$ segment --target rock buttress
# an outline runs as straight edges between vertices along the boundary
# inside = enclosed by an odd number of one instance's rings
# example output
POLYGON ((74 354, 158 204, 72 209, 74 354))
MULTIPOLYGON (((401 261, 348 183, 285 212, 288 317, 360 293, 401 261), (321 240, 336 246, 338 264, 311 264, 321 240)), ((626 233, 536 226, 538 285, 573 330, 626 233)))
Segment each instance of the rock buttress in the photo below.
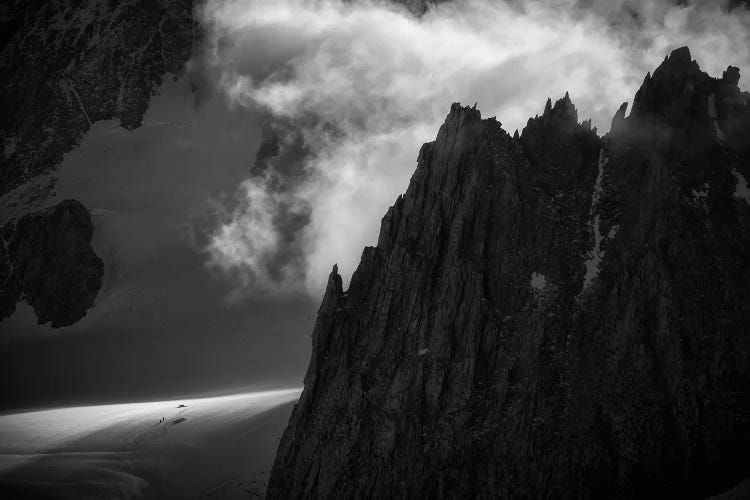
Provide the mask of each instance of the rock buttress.
POLYGON ((686 48, 672 54, 639 91, 631 117, 619 110, 612 133, 600 140, 587 122, 580 123, 568 96, 548 106, 514 139, 493 119, 482 119, 478 110, 454 105, 434 142, 423 145, 410 186, 384 216, 377 246, 367 248, 346 292, 334 268, 313 335, 313 355, 302 395, 279 447, 268 489, 268 498, 587 498, 702 497, 727 489, 747 474, 750 437, 750 334, 750 212, 740 184, 747 174, 748 101, 729 70, 723 79, 713 79, 699 71, 686 48))
POLYGON ((40 324, 50 322, 53 328, 68 326, 80 320, 92 306, 102 283, 103 273, 103 263, 90 245, 94 229, 89 211, 76 200, 66 200, 51 208, 25 215, 18 220, 9 221, 1 230, 2 243, 0 254, 0 321, 14 313, 18 301, 25 300, 33 308, 40 324))

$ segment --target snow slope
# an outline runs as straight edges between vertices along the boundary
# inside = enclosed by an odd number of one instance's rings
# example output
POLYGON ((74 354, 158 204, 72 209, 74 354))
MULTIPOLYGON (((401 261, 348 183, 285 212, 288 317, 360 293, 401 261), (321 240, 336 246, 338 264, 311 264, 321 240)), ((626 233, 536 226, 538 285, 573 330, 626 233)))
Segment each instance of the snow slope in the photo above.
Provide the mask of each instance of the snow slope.
POLYGON ((0 494, 6 498, 244 498, 263 497, 266 478, 274 457, 278 440, 286 425, 292 404, 299 397, 300 389, 286 389, 207 398, 57 408, 0 415, 0 494))
POLYGON ((79 148, 67 154, 60 169, 0 197, 0 221, 74 198, 91 210, 94 227, 92 246, 104 262, 104 280, 95 302, 84 318, 70 327, 54 330, 48 324, 39 326, 34 313, 26 303, 19 304, 14 315, 0 323, 0 357, 6 361, 4 377, 0 377, 0 409, 29 405, 158 399, 169 395, 229 389, 239 392, 282 386, 294 386, 302 379, 309 356, 309 334, 318 302, 303 294, 298 297, 251 296, 232 302, 226 300, 238 283, 206 267, 205 238, 215 227, 223 199, 232 199, 235 189, 248 175, 259 144, 258 117, 242 109, 231 110, 221 96, 212 96, 197 107, 187 79, 166 78, 144 117, 143 126, 129 132, 113 121, 97 121, 83 138, 79 148))

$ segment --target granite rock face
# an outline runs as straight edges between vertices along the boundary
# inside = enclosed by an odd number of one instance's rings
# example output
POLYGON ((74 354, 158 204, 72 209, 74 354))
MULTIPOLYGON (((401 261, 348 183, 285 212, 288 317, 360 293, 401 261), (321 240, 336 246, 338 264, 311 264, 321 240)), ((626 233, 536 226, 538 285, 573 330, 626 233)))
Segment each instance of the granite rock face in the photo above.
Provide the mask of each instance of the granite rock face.
POLYGON ((8 222, 1 230, 2 244, 0 252, 0 321, 15 312, 17 302, 24 300, 33 308, 40 324, 51 322, 52 328, 68 326, 81 319, 93 304, 102 283, 103 263, 91 247, 93 228, 91 217, 87 209, 76 200, 66 200, 51 208, 26 215, 19 219, 8 222))
MULTIPOLYGON (((65 153, 73 150, 94 122, 116 118, 126 130, 139 127, 151 97, 157 92, 165 73, 180 74, 192 53, 195 40, 200 37, 192 0, 126 1, 92 0, 49 1, 43 0, 10 0, 0 6, 0 196, 18 190, 12 204, 29 208, 54 196, 56 177, 38 185, 26 182, 58 169, 65 153)), ((0 291, 0 320, 13 313, 17 301, 25 297, 34 308, 40 323, 51 322, 52 327, 67 326, 81 318, 93 303, 102 280, 102 264, 89 245, 93 228, 88 212, 80 203, 68 200, 47 211, 30 214, 6 225, 3 230, 6 247, 0 250, 0 265, 4 274, 0 291)))
POLYGON ((44 0, 11 0, 0 7, 0 132, 3 142, 0 146, 0 196, 23 182, 56 169, 65 153, 73 149, 92 124, 98 120, 118 119, 123 127, 130 129, 139 127, 150 98, 157 90, 165 73, 180 73, 191 55, 194 41, 199 34, 193 15, 193 0, 125 1, 93 0, 48 1, 44 0))
POLYGON ((334 266, 313 333, 313 352, 302 395, 281 442, 269 482, 268 498, 701 498, 730 488, 748 474, 750 435, 750 207, 750 94, 740 91, 733 67, 717 80, 700 71, 687 49, 678 49, 645 81, 627 118, 624 106, 615 116, 611 133, 601 139, 586 121, 581 123, 568 95, 528 122, 520 136, 510 137, 495 119, 482 119, 478 110, 454 104, 435 141, 423 145, 410 186, 384 216, 377 247, 367 247, 346 291, 334 266))

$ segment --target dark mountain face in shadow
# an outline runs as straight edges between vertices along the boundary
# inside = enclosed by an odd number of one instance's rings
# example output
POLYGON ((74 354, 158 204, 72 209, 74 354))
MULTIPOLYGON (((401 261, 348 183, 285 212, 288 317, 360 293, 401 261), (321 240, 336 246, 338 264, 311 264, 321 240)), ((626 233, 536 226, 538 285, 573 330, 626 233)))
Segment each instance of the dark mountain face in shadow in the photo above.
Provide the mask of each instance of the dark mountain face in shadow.
POLYGON ((435 141, 423 145, 408 191, 385 214, 377 247, 367 248, 346 292, 336 268, 332 271, 313 334, 313 353, 302 396, 281 443, 270 481, 269 498, 584 498, 703 497, 730 488, 746 475, 750 424, 750 336, 750 190, 750 94, 738 89, 738 69, 730 67, 719 80, 702 73, 685 47, 672 53, 637 92, 630 117, 623 107, 614 118, 611 133, 600 139, 586 122, 580 124, 569 96, 547 106, 543 115, 531 119, 521 135, 511 138, 494 119, 482 119, 478 110, 454 104, 435 141))
POLYGON ((165 73, 181 73, 193 50, 193 43, 201 33, 193 17, 194 0, 168 0, 161 2, 85 2, 81 0, 62 2, 11 0, 0 7, 0 24, 3 34, 0 39, 0 85, 3 89, 0 98, 0 129, 3 135, 5 151, 0 155, 0 195, 39 175, 51 172, 59 166, 65 153, 74 148, 91 125, 100 120, 117 119, 124 128, 133 129, 140 126, 151 96, 155 94, 165 73))
MULTIPOLYGON (((424 146, 410 189, 385 216, 378 246, 367 250, 347 292, 334 270, 318 318, 306 390, 279 449, 270 496, 412 497, 431 496, 578 497, 702 496, 725 489, 746 475, 748 435, 748 201, 750 96, 738 90, 739 70, 730 66, 720 80, 704 75, 683 48, 645 80, 628 119, 623 106, 604 139, 579 119, 569 96, 552 103, 515 138, 474 109, 454 106, 436 141, 424 146)), ((215 98, 195 73, 190 82, 201 117, 147 121, 165 74, 181 74, 201 35, 192 0, 151 2, 11 1, 0 5, 0 195, 17 199, 12 222, 3 198, 0 258, 0 318, 18 309, 0 324, 2 406, 116 400, 252 386, 265 387, 298 380, 306 356, 307 298, 258 297, 237 307, 224 304, 225 289, 210 279, 195 241, 206 226, 196 200, 234 188, 243 178, 276 172, 268 188, 275 193, 298 180, 302 158, 309 154, 294 123, 274 122, 276 134, 292 137, 291 147, 279 152, 277 136, 267 133, 251 167, 259 127, 269 119, 235 117, 234 131, 221 129, 232 119, 213 108, 215 98), (64 158, 94 132, 97 152, 81 146, 76 177, 60 172, 64 158), (53 335, 37 321, 68 328, 53 335), (221 168, 205 170, 218 152, 221 168), (97 126, 112 118, 113 130, 97 126), (162 132, 185 127, 186 134, 162 132)), ((301 274, 309 212, 284 205, 274 221, 285 249, 267 265, 270 278, 281 280, 286 266, 301 274)), ((403 0, 412 13, 423 14, 441 0, 403 0)), ((640 25, 639 14, 616 11, 611 22, 640 25)), ((581 12, 602 7, 607 16, 608 2, 581 0, 581 12)), ((173 427, 180 432, 191 425, 189 419, 173 427)))

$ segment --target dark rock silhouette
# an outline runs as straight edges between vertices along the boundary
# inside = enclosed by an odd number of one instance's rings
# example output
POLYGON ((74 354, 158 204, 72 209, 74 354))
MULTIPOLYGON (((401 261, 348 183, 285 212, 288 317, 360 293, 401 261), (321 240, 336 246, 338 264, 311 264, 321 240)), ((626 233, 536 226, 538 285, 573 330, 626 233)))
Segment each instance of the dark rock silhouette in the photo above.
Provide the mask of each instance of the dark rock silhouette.
POLYGON ((367 248, 346 292, 334 266, 318 315, 305 388, 281 442, 269 482, 268 498, 700 498, 729 489, 748 475, 750 434, 750 194, 745 193, 750 167, 750 94, 739 91, 734 68, 717 80, 702 73, 686 48, 673 52, 637 92, 631 117, 618 110, 611 133, 600 139, 587 121, 580 124, 569 95, 546 108, 514 139, 493 119, 481 119, 480 112, 454 103, 434 142, 423 145, 410 186, 384 216, 377 246, 367 248))
POLYGON ((103 263, 91 247, 93 224, 88 210, 76 200, 66 200, 50 208, 26 215, 17 220, 9 221, 2 229, 2 244, 0 254, 0 321, 15 312, 17 302, 25 299, 34 310, 40 324, 50 322, 53 328, 68 326, 81 319, 93 304, 102 283, 103 263))

